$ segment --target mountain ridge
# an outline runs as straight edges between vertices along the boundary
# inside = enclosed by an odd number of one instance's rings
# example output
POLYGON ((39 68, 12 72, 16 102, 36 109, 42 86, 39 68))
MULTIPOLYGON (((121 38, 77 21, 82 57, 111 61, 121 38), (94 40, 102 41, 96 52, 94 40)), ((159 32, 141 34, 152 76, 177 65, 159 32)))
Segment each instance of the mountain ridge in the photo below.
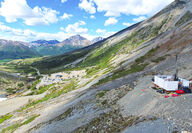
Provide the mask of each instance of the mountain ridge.
MULTIPOLYGON (((111 133, 116 132, 131 133, 154 132, 154 128, 158 132, 178 132, 187 131, 192 132, 192 114, 190 111, 192 107, 191 98, 191 94, 180 95, 175 97, 172 93, 159 93, 159 88, 155 88, 151 79, 157 74, 164 75, 174 75, 177 63, 178 72, 178 76, 188 80, 192 80, 192 19, 191 15, 192 11, 192 0, 185 1, 185 5, 179 0, 173 2, 161 11, 150 18, 120 31, 111 36, 93 44, 61 55, 50 57, 45 57, 27 64, 25 60, 19 61, 20 67, 24 68, 22 64, 27 68, 32 67, 31 70, 27 69, 26 74, 30 73, 40 73, 42 78, 36 80, 30 89, 23 92, 19 92, 19 96, 23 94, 25 101, 29 101, 25 95, 41 96, 45 94, 42 98, 37 97, 32 102, 22 103, 21 109, 17 106, 14 112, 3 112, 5 115, 9 113, 14 116, 1 124, 3 131, 30 132, 107 132, 111 133), (32 122, 23 125, 28 118, 29 120, 29 115, 34 118, 32 122), (14 128, 15 121, 18 121, 18 127, 14 128), (176 54, 178 58, 176 63, 175 58, 176 54), (10 124, 13 129, 9 128, 10 124)), ((11 61, 8 66, 15 63, 11 61)), ((11 99, 13 103, 17 97, 15 99, 11 99)), ((3 107, 8 108, 9 106, 3 107)))
POLYGON ((3 40, 1 38, 0 43, 0 59, 17 59, 30 58, 39 56, 39 54, 35 51, 31 50, 30 48, 25 45, 27 44, 19 41, 3 40))
MULTIPOLYGON (((60 42, 56 40, 41 40, 33 41, 30 43, 18 41, 6 40, 0 40, 0 45, 6 42, 7 43, 9 43, 9 47, 16 45, 21 45, 20 48, 25 46, 26 47, 22 50, 26 49, 25 56, 20 55, 17 57, 15 58, 23 58, 34 57, 30 55, 31 54, 33 53, 34 56, 46 56, 57 55, 72 51, 77 49, 85 47, 92 44, 92 42, 83 37, 79 35, 74 35, 76 36, 71 36, 71 37, 64 40, 65 41, 60 42), (28 52, 29 54, 29 55, 28 57, 27 54, 28 52), (31 49, 28 49, 29 48, 31 49)), ((4 48, 2 45, 1 50, 1 55, 3 56, 2 59, 13 58, 17 55, 5 57, 7 56, 5 55, 10 55, 11 51, 11 48, 10 48, 10 52, 6 49, 5 45, 4 48), (4 52, 2 51, 6 51, 6 53, 4 52)), ((100 41, 101 37, 94 41, 100 41)), ((19 51, 19 47, 15 47, 15 51, 18 48, 19 51)), ((22 53, 17 53, 20 54, 22 53)))

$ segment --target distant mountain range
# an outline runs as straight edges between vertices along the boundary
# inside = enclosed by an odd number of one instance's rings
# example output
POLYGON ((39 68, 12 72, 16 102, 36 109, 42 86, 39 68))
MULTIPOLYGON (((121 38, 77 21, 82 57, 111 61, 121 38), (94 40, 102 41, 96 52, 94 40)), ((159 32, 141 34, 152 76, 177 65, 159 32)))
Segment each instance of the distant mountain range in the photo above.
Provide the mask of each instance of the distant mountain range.
POLYGON ((92 44, 103 39, 104 38, 99 37, 94 39, 91 41, 79 35, 74 35, 76 36, 73 36, 64 40, 65 41, 60 42, 57 40, 39 40, 33 41, 29 43, 17 41, 1 40, 0 41, 0 59, 10 59, 29 58, 38 56, 42 56, 57 55, 72 51, 92 44))
POLYGON ((58 40, 48 40, 50 41, 44 40, 36 40, 38 41, 34 41, 30 42, 33 44, 46 45, 52 45, 60 43, 58 40))
POLYGON ((39 56, 41 55, 36 51, 35 51, 27 46, 26 46, 27 44, 23 42, 6 40, 0 40, 0 60, 3 59, 13 59, 28 58, 39 56))

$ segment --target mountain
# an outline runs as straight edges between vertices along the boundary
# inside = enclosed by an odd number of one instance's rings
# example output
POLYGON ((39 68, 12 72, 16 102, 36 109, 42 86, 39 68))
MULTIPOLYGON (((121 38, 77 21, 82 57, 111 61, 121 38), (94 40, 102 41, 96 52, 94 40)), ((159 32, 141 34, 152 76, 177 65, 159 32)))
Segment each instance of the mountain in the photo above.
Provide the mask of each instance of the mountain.
POLYGON ((91 42, 92 42, 92 44, 100 41, 104 39, 105 38, 99 37, 94 38, 91 42))
POLYGON ((76 48, 76 46, 79 47, 83 47, 87 46, 91 44, 91 43, 92 42, 87 39, 79 35, 74 35, 76 36, 71 36, 71 37, 66 39, 60 43, 56 45, 61 47, 65 45, 75 46, 76 48))
POLYGON ((34 44, 47 45, 52 45, 60 43, 58 40, 48 40, 50 41, 44 40, 36 40, 38 41, 33 41, 30 43, 34 44))
POLYGON ((44 45, 45 44, 41 45, 37 46, 37 45, 32 47, 33 50, 38 52, 39 53, 44 56, 50 56, 63 54, 67 52, 69 52, 80 48, 82 47, 67 45, 63 45, 62 47, 55 45, 50 45, 48 44, 44 45))
POLYGON ((39 40, 31 42, 30 47, 42 55, 45 56, 50 55, 48 56, 54 55, 58 55, 68 52, 75 50, 79 48, 80 48, 84 47, 79 44, 80 43, 84 43, 86 39, 81 37, 80 35, 79 40, 80 41, 77 41, 78 37, 77 39, 74 35, 74 37, 71 37, 65 40, 69 40, 72 42, 68 43, 62 42, 60 43, 59 41, 55 40, 45 41, 47 40, 39 40), (75 44, 76 43, 78 44, 75 44))
POLYGON ((91 44, 91 41, 90 41, 83 37, 79 35, 74 35, 76 36, 73 36, 64 40, 65 41, 60 42, 56 40, 49 40, 51 41, 41 40, 33 41, 30 46, 36 51, 40 53, 42 55, 58 55, 75 50, 89 45, 91 44))
MULTIPOLYGON (((163 9, 163 10, 146 20, 133 25, 99 42, 81 49, 65 54, 54 57, 47 58, 47 59, 41 62, 36 62, 40 68, 47 69, 55 69, 58 67, 67 65, 72 62, 76 60, 84 60, 79 64, 76 65, 78 66, 82 64, 85 67, 97 65, 101 63, 107 62, 110 67, 113 63, 111 65, 111 59, 115 59, 122 58, 122 59, 117 62, 122 62, 127 60, 127 58, 123 58, 121 57, 126 55, 128 56, 130 52, 137 48, 142 48, 142 46, 148 44, 146 47, 152 47, 151 43, 155 41, 153 40, 157 38, 159 39, 162 35, 165 39, 166 34, 170 34, 178 30, 182 26, 189 23, 191 19, 190 0, 177 0, 163 9), (56 62, 53 65, 52 61, 56 62)), ((131 60, 134 61, 137 56, 136 56, 131 60)), ((144 55, 148 50, 147 50, 142 54, 144 55)))
POLYGON ((45 57, 28 65, 30 70, 34 72, 41 73, 42 78, 39 79, 30 86, 28 90, 20 91, 18 97, 10 99, 10 102, 5 101, 7 106, 3 103, 1 107, 6 118, 1 124, 2 132, 9 132, 13 131, 18 132, 73 132, 77 133, 82 132, 101 132, 112 133, 116 132, 133 133, 151 132, 155 129, 158 132, 167 132, 169 133, 187 131, 192 132, 192 115, 191 111, 192 107, 192 94, 177 95, 169 92, 165 92, 160 88, 154 87, 152 79, 156 74, 165 75, 174 75, 177 67, 179 77, 189 80, 192 79, 192 15, 192 0, 176 0, 159 12, 148 19, 133 25, 122 30, 111 36, 93 44, 58 56, 49 57, 45 57), (33 95, 37 96, 39 94, 45 94, 44 97, 27 103, 31 97, 24 97, 26 100, 17 101, 19 96, 33 95), (21 106, 13 106, 16 111, 10 112, 9 105, 13 105, 13 101, 21 106), (18 126, 14 126, 16 121, 18 126), (176 54, 178 58, 176 63, 176 54))
POLYGON ((63 54, 86 46, 91 44, 91 41, 90 41, 83 37, 79 35, 77 35, 69 38, 60 43, 59 41, 55 40, 48 40, 50 41, 45 40, 41 40, 33 41, 30 43, 21 42, 17 41, 13 41, 1 40, 0 45, 1 55, 0 59, 5 59, 12 58, 10 59, 27 58, 37 56, 50 56, 63 54))
POLYGON ((0 59, 14 59, 25 58, 29 58, 39 56, 39 54, 35 51, 34 51, 25 45, 27 45, 27 43, 16 41, 4 40, 0 40, 0 59))
MULTIPOLYGON (((163 132, 178 132, 187 131, 191 132, 192 114, 186 112, 191 109, 192 105, 191 100, 192 94, 181 95, 178 97, 171 97, 171 94, 161 94, 153 87, 152 78, 157 74, 174 75, 176 65, 175 56, 178 55, 178 63, 179 76, 188 80, 192 80, 192 37, 192 0, 176 0, 159 12, 150 18, 127 28, 99 42, 84 48, 68 53, 54 57, 49 57, 37 62, 33 63, 33 67, 38 67, 42 73, 53 73, 61 71, 70 71, 86 70, 86 77, 75 82, 80 86, 76 88, 75 92, 71 91, 66 96, 76 95, 70 101, 66 99, 67 103, 58 104, 60 108, 55 109, 54 116, 50 114, 49 121, 39 122, 37 119, 38 125, 52 121, 52 123, 41 126, 34 130, 37 132, 43 132, 45 129, 48 133, 57 129, 58 132, 64 130, 67 132, 122 132, 139 133, 144 131, 151 132, 154 128, 158 132, 162 132, 162 127, 165 127, 163 132), (89 76, 89 80, 84 85, 82 81, 86 81, 89 76), (172 98, 164 98, 165 95, 172 98), (66 111, 61 113, 61 109, 66 111), (85 120, 82 124, 82 119, 85 120)), ((54 110, 45 110, 51 113, 54 110)), ((48 116, 42 114, 41 118, 48 116)), ((50 105, 47 109, 55 106, 50 105)), ((58 101, 54 98, 53 102, 58 101)), ((41 106, 46 105, 42 103, 41 106)))

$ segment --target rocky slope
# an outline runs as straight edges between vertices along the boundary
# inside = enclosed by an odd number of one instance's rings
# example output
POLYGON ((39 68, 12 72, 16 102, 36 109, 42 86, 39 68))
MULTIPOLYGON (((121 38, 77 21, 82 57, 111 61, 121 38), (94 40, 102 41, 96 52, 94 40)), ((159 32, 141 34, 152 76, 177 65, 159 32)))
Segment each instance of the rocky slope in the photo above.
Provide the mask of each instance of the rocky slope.
MULTIPOLYGON (((178 55, 178 60, 179 76, 186 79, 191 80, 192 66, 192 38, 191 40, 192 32, 192 0, 176 0, 160 12, 152 17, 144 21, 121 31, 110 37, 92 45, 79 50, 55 57, 49 57, 37 62, 33 63, 33 67, 39 68, 40 72, 45 74, 49 73, 51 78, 57 72, 64 71, 69 74, 73 71, 85 70, 86 76, 78 76, 52 85, 46 88, 34 89, 29 90, 28 94, 46 94, 45 97, 39 100, 31 101, 22 108, 15 108, 16 112, 10 112, 13 116, 3 122, 0 126, 3 132, 14 131, 19 133, 24 132, 42 133, 61 132, 123 132, 127 133, 134 132, 148 133, 157 132, 166 132, 171 133, 175 132, 188 131, 192 132, 192 115, 191 111, 192 105, 190 101, 192 95, 188 94, 177 97, 164 98, 165 94, 160 94, 151 88, 153 85, 151 79, 155 73, 162 74, 173 74, 175 70, 175 55, 178 55), (33 120, 30 119, 32 116, 33 120)), ((58 79, 61 76, 57 75, 58 79)))

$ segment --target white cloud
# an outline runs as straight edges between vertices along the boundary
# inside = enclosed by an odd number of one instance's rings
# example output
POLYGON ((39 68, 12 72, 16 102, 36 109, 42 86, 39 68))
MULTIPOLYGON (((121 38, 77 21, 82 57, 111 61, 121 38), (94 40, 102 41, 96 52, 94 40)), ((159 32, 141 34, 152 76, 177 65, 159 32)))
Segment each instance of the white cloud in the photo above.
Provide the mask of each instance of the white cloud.
POLYGON ((82 9, 91 14, 92 14, 96 13, 96 9, 92 0, 86 1, 88 0, 81 0, 81 4, 80 2, 79 5, 78 5, 80 9, 82 9))
POLYGON ((123 25, 128 27, 134 24, 132 23, 127 23, 126 22, 122 23, 123 25))
POLYGON ((0 15, 6 18, 6 22, 12 23, 10 22, 15 22, 19 19, 22 19, 26 25, 48 25, 52 23, 56 23, 58 21, 57 16, 57 14, 60 14, 57 11, 49 8, 43 7, 41 8, 37 6, 32 9, 33 8, 29 7, 26 0, 3 0, 5 1, 1 2, 0 15))
POLYGON ((97 6, 97 11, 102 12, 106 12, 105 15, 106 16, 112 16, 116 17, 122 15, 120 14, 133 15, 152 15, 157 12, 161 10, 164 7, 170 3, 174 1, 175 0, 93 0, 94 2, 97 6))
POLYGON ((88 39, 88 40, 92 40, 97 37, 99 36, 87 34, 81 34, 81 36, 82 36, 88 39))
POLYGON ((60 30, 63 31, 65 30, 65 28, 61 27, 60 26, 60 30))
POLYGON ((64 13, 63 16, 60 17, 62 20, 69 19, 74 16, 71 14, 64 13))
POLYGON ((26 40, 23 38, 30 37, 34 37, 36 35, 35 32, 32 31, 27 29, 25 30, 18 29, 12 28, 7 26, 2 23, 0 23, 0 31, 2 31, 4 35, 6 32, 6 34, 10 34, 11 35, 11 39, 14 39, 15 37, 20 38, 26 40))
POLYGON ((96 33, 100 34, 101 32, 102 34, 107 32, 106 31, 105 29, 98 29, 97 28, 96 33))
POLYGON ((97 29, 96 32, 98 35, 99 36, 104 37, 105 38, 110 36, 116 33, 114 32, 108 32, 104 29, 97 29))
POLYGON ((145 20, 147 18, 145 16, 141 16, 137 18, 134 18, 133 21, 135 22, 139 22, 145 20))
MULTIPOLYGON (((67 33, 63 31, 61 31, 56 33, 52 33, 36 32, 28 29, 24 30, 12 28, 7 26, 2 23, 0 23, 0 37, 1 39, 5 39, 10 40, 11 37, 11 40, 23 41, 27 41, 31 42, 30 41, 42 39, 49 40, 58 39, 56 40, 62 41, 67 38, 71 36, 78 34, 76 33, 67 33)), ((81 35, 89 39, 90 40, 91 40, 94 38, 98 36, 88 34, 86 33, 82 33, 81 35)), ((82 24, 86 24, 82 21, 78 23, 82 24)))
POLYGON ((133 23, 131 23, 125 22, 121 24, 128 27, 136 23, 144 20, 147 19, 145 16, 140 16, 136 18, 133 18, 133 23))
POLYGON ((116 19, 111 17, 109 18, 105 21, 105 22, 104 26, 113 25, 117 23, 119 21, 116 19))
POLYGON ((85 28, 80 27, 87 24, 83 21, 79 21, 73 24, 69 24, 65 29, 65 30, 67 33, 78 34, 85 33, 89 30, 86 28, 85 28))
POLYGON ((27 25, 33 26, 36 25, 49 25, 49 24, 58 22, 57 14, 59 14, 58 12, 49 8, 44 7, 40 8, 38 7, 34 7, 33 11, 37 14, 40 14, 38 15, 42 17, 34 17, 25 19, 24 17, 24 21, 26 22, 23 22, 27 25))
POLYGON ((97 18, 93 15, 91 15, 90 17, 91 19, 95 19, 97 18))
POLYGON ((67 2, 67 0, 61 0, 61 3, 63 3, 67 2))

